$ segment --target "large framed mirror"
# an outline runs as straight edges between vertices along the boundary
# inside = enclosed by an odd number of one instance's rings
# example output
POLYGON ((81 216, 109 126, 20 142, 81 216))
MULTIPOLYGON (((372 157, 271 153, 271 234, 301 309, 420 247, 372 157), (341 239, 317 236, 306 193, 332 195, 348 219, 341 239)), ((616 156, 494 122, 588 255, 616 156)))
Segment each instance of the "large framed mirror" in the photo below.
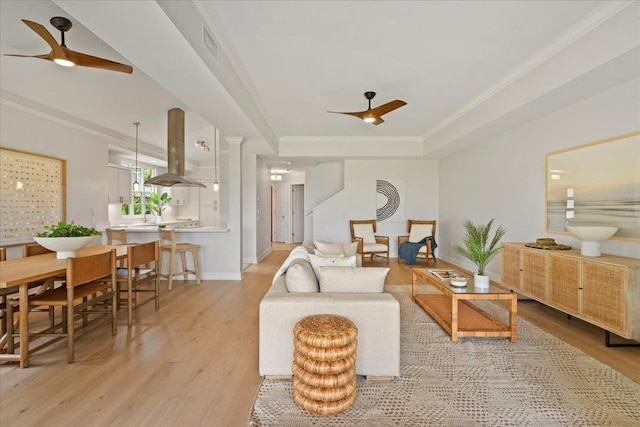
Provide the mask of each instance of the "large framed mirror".
POLYGON ((635 132, 548 154, 546 158, 546 231, 552 233, 565 233, 567 222, 582 225, 605 225, 619 227, 613 238, 619 239, 640 240, 640 132, 635 132))

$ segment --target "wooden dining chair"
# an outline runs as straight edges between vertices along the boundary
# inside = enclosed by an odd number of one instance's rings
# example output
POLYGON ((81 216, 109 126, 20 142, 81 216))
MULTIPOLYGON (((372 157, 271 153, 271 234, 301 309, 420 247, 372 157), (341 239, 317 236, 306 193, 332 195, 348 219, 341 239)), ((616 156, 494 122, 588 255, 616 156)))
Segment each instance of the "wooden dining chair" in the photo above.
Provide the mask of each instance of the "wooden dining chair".
MULTIPOLYGON (((112 335, 116 335, 117 329, 117 310, 115 302, 116 276, 116 251, 113 249, 107 252, 89 256, 74 258, 67 258, 66 263, 66 283, 64 287, 48 290, 40 294, 29 296, 28 307, 51 306, 62 306, 62 324, 48 328, 43 333, 29 334, 35 336, 67 336, 67 357, 68 363, 74 363, 75 319, 77 314, 82 315, 83 325, 87 324, 88 315, 111 313, 112 335), (62 333, 55 333, 58 329, 62 329, 62 333)), ((8 322, 11 332, 9 340, 13 341, 14 331, 11 327, 13 318, 13 304, 8 304, 8 322)), ((21 343, 21 345, 28 345, 28 343, 21 343)))
MULTIPOLYGON (((1 331, 0 335, 4 335, 7 331, 6 322, 6 300, 7 296, 16 291, 11 291, 8 289, 0 289, 0 309, 1 327, 1 331)), ((6 250, 4 247, 0 247, 0 261, 6 261, 6 250)))
POLYGON ((159 274, 160 278, 167 278, 169 282, 168 289, 171 290, 173 277, 179 275, 183 275, 185 281, 190 273, 195 275, 197 284, 201 283, 198 259, 198 251, 199 245, 188 243, 177 243, 176 238, 175 229, 165 228, 159 228, 160 240, 160 251, 159 274), (169 254, 169 270, 168 274, 162 273, 165 253, 169 254), (193 264, 193 270, 188 269, 186 254, 188 253, 192 254, 193 264), (182 271, 174 271, 176 257, 180 255, 182 271))
MULTIPOLYGON (((6 308, 10 297, 17 296, 17 288, 0 289, 0 310, 2 310, 2 335, 7 331, 7 323, 6 308)), ((37 243, 30 243, 22 246, 22 256, 27 257, 51 253, 53 252, 37 243)), ((64 280, 64 274, 63 276, 35 282, 31 282, 28 286, 30 289, 37 288, 36 293, 42 293, 47 289, 55 286, 56 281, 64 280)), ((51 327, 54 322, 54 310, 52 306, 47 309, 49 313, 49 321, 51 327)), ((13 326, 14 330, 18 327, 19 323, 16 321, 13 326)), ((12 341, 8 341, 9 348, 12 346, 12 341)), ((13 348, 8 349, 13 353, 13 348)), ((14 308, 18 307, 14 303, 14 308)))
MULTIPOLYGON (((407 231, 410 235, 398 236, 398 249, 400 245, 406 242, 418 243, 419 242, 427 237, 435 238, 436 230, 436 220, 415 220, 409 219, 407 222, 407 231)), ((429 266, 429 259, 433 260, 435 265, 437 261, 431 239, 427 239, 425 245, 420 248, 416 257, 416 258, 425 259, 425 265, 429 266)))
POLYGON ((350 220, 350 224, 351 242, 358 242, 358 247, 357 252, 361 257, 362 263, 364 263, 365 256, 369 256, 372 262, 375 256, 387 258, 386 259, 387 266, 389 263, 389 236, 376 236, 376 222, 375 218, 370 220, 350 220))
POLYGON ((127 268, 117 268, 117 294, 119 303, 126 301, 128 312, 128 326, 132 326, 133 310, 151 301, 155 301, 155 310, 159 310, 159 278, 158 274, 159 252, 159 245, 158 241, 155 241, 147 243, 134 245, 127 247, 127 268), (139 293, 151 293, 152 295, 143 300, 139 300, 139 293), (124 301, 121 297, 122 292, 126 292, 127 296, 124 301))

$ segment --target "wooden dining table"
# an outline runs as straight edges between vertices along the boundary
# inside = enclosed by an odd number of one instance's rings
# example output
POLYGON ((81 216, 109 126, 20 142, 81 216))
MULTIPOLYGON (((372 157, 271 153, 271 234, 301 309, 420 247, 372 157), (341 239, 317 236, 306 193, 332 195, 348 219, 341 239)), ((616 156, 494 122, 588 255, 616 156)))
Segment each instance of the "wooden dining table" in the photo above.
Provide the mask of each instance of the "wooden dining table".
MULTIPOLYGON (((54 252, 46 254, 0 261, 0 289, 11 288, 18 288, 19 308, 19 331, 20 345, 18 354, 0 354, 0 361, 19 361, 21 369, 29 366, 29 352, 28 295, 29 283, 46 280, 66 273, 66 259, 57 259, 54 252)), ((76 256, 80 257, 94 255, 116 249, 116 255, 119 260, 127 257, 127 245, 95 245, 82 248, 76 251, 76 256)))

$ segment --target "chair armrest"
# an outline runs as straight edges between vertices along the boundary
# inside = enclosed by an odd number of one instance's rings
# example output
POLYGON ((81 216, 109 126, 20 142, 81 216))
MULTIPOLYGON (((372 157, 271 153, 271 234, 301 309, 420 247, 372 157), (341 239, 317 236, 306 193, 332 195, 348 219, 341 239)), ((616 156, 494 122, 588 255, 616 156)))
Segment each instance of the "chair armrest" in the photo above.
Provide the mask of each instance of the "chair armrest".
POLYGON ((357 242, 358 244, 357 249, 357 253, 362 254, 363 252, 363 238, 355 237, 353 239, 352 237, 352 242, 357 242))
POLYGON ((377 243, 384 244, 388 246, 389 244, 389 237, 387 236, 375 236, 376 242, 377 243))
POLYGON ((407 242, 409 238, 409 236, 407 235, 405 236, 398 236, 398 247, 403 243, 407 242))

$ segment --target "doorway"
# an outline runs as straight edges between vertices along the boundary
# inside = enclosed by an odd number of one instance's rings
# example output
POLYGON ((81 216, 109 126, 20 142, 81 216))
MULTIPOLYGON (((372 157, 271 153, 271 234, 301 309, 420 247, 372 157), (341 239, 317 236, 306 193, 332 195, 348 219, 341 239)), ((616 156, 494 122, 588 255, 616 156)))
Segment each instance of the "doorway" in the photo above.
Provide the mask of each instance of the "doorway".
POLYGON ((281 242, 286 243, 286 231, 285 233, 286 215, 287 210, 286 207, 287 202, 286 195, 285 184, 279 184, 272 186, 272 226, 273 230, 272 237, 272 242, 281 242))

